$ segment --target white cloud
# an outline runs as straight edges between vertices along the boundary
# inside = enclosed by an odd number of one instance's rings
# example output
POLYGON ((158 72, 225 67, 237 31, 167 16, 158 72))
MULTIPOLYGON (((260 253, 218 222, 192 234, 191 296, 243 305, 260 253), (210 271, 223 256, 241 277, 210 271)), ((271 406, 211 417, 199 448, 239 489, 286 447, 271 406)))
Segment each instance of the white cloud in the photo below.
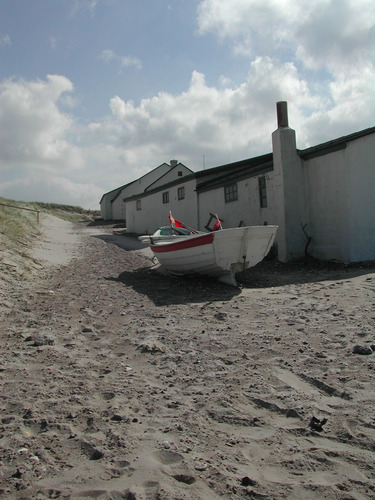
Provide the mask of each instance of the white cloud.
POLYGON ((313 0, 277 0, 203 0, 198 7, 198 27, 201 34, 210 33, 230 43, 236 53, 246 54, 253 57, 258 54, 273 56, 277 54, 284 59, 289 56, 296 59, 300 65, 314 69, 324 68, 333 71, 350 64, 359 67, 365 61, 375 62, 375 53, 373 49, 375 42, 375 8, 372 0, 313 0))
POLYGON ((51 48, 54 49, 55 49, 59 40, 59 38, 52 36, 50 36, 49 39, 49 43, 51 48))
POLYGON ((142 69, 142 63, 140 59, 134 57, 128 56, 122 56, 116 55, 112 50, 108 49, 102 51, 99 57, 102 61, 108 62, 113 61, 118 63, 121 68, 124 68, 133 66, 138 69, 142 69))
POLYGON ((78 206, 97 209, 99 208, 99 201, 103 193, 102 190, 92 183, 81 183, 73 182, 65 177, 53 176, 38 177, 31 174, 26 177, 16 178, 8 182, 0 183, 0 191, 3 197, 25 201, 40 201, 78 206), (26 193, 27 199, 25 198, 26 193))
POLYGON ((275 76, 284 80, 280 86, 284 93, 280 98, 289 100, 292 121, 299 129, 301 147, 351 132, 373 125, 375 102, 373 95, 373 83, 375 79, 375 11, 372 0, 298 0, 202 0, 197 11, 198 32, 202 35, 210 34, 229 45, 237 56, 246 57, 258 66, 258 83, 263 89, 264 96, 268 93, 270 98, 278 96, 277 88, 271 86, 275 76), (285 72, 283 76, 280 72, 272 73, 273 61, 279 61, 285 72), (299 115, 305 118, 300 122, 299 115))
MULTIPOLYGON (((84 176, 86 161, 86 152, 71 140, 77 127, 72 117, 59 111, 59 99, 73 90, 73 85, 67 78, 57 75, 49 75, 45 81, 4 80, 0 84, 0 150, 0 167, 2 181, 0 187, 2 195, 27 200, 39 195, 39 201, 51 200, 53 196, 60 201, 66 200, 86 203, 88 198, 84 188, 91 185, 84 176)), ((93 206, 93 192, 97 197, 98 189, 91 189, 91 206, 93 206)))
POLYGON ((7 34, 3 34, 5 35, 0 34, 0 47, 10 46, 11 44, 11 39, 9 35, 7 34))
POLYGON ((83 13, 88 12, 92 18, 94 16, 96 7, 98 3, 98 0, 75 0, 73 4, 73 6, 71 10, 71 16, 73 17, 77 15, 78 13, 83 12, 83 13))
POLYGON ((306 82, 300 79, 296 68, 291 64, 281 64, 269 58, 257 58, 251 65, 247 80, 237 88, 226 88, 219 90, 206 84, 204 74, 193 72, 188 90, 176 96, 166 93, 161 93, 150 99, 143 99, 137 107, 132 101, 125 101, 118 96, 111 99, 112 119, 102 124, 95 124, 95 129, 112 136, 115 143, 127 153, 127 161, 131 163, 152 154, 161 161, 180 154, 179 160, 186 159, 188 166, 197 169, 201 168, 201 159, 204 154, 211 166, 248 157, 270 151, 270 133, 276 128, 275 105, 276 100, 286 99, 293 102, 294 120, 302 119, 304 108, 320 109, 323 104, 319 98, 312 95, 306 82))
POLYGON ((80 125, 71 114, 63 113, 60 108, 73 98, 73 83, 63 76, 54 75, 38 81, 7 80, 0 83, 0 163, 1 174, 0 194, 7 197, 27 200, 52 201, 96 208, 103 193, 132 180, 165 161, 176 158, 194 170, 203 169, 203 154, 207 168, 271 152, 271 132, 276 129, 276 101, 288 100, 290 126, 297 130, 297 147, 302 148, 371 126, 375 115, 375 101, 373 97, 374 70, 370 63, 359 70, 336 72, 336 78, 316 86, 304 78, 295 62, 282 62, 273 56, 257 56, 250 62, 247 78, 238 87, 223 79, 218 87, 208 85, 204 74, 194 71, 186 90, 176 95, 163 92, 137 103, 115 95, 109 102, 110 115, 87 126, 80 125))
POLYGON ((59 169, 68 169, 80 168, 82 161, 80 151, 68 142, 66 136, 72 128, 72 118, 60 112, 58 106, 59 97, 66 92, 71 92, 73 88, 72 84, 66 77, 55 75, 49 75, 46 81, 39 80, 30 82, 9 80, 3 81, 0 85, 0 141, 2 145, 0 152, 0 158, 2 169, 12 169, 16 165, 20 168, 32 166, 41 171, 50 172, 59 169))

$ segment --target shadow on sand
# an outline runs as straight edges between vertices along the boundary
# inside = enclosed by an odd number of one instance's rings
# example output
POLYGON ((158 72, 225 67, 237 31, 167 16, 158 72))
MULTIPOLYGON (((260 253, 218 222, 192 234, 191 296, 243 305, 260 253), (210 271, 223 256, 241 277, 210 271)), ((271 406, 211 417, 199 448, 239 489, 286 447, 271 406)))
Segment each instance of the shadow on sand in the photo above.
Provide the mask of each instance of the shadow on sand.
POLYGON ((158 265, 136 269, 132 271, 124 271, 116 278, 108 278, 133 288, 136 292, 146 296, 153 301, 156 306, 161 306, 173 304, 204 303, 207 302, 228 301, 241 293, 241 289, 222 284, 215 280, 209 278, 196 276, 178 276, 167 273, 158 265))
POLYGON ((109 244, 113 244, 127 251, 141 250, 142 249, 146 250, 148 248, 139 241, 136 235, 128 234, 112 234, 105 233, 101 234, 96 234, 92 236, 99 239, 100 239, 109 244))
POLYGON ((346 265, 341 263, 325 262, 310 258, 293 262, 287 263, 283 263, 274 259, 265 259, 256 266, 237 275, 238 284, 244 288, 263 288, 278 287, 295 284, 301 284, 312 283, 322 281, 337 281, 344 280, 375 272, 375 261, 346 265))
POLYGON ((101 239, 109 244, 114 244, 126 251, 135 251, 139 256, 143 256, 142 262, 148 265, 123 272, 116 278, 106 278, 131 287, 139 293, 147 296, 158 306, 171 304, 212 302, 217 301, 227 301, 240 294, 242 289, 256 289, 278 287, 295 284, 302 284, 323 281, 343 280, 375 272, 375 261, 347 266, 343 264, 322 262, 312 258, 290 263, 282 263, 274 259, 265 259, 256 266, 236 275, 238 288, 223 284, 207 277, 191 276, 178 276, 170 274, 161 267, 152 263, 153 254, 150 249, 138 241, 137 235, 129 234, 104 234, 93 236, 101 239))
POLYGON ((128 271, 124 271, 117 277, 107 277, 106 279, 122 283, 127 286, 133 288, 136 292, 148 297, 153 301, 155 305, 160 306, 171 304, 194 303, 198 303, 214 301, 227 301, 240 294, 240 289, 222 284, 217 281, 205 277, 189 276, 179 276, 173 275, 164 270, 160 265, 153 263, 153 255, 149 247, 144 245, 137 239, 137 235, 129 234, 102 234, 92 235, 109 244, 113 244, 128 252, 135 252, 140 258, 141 267, 136 267, 128 271))

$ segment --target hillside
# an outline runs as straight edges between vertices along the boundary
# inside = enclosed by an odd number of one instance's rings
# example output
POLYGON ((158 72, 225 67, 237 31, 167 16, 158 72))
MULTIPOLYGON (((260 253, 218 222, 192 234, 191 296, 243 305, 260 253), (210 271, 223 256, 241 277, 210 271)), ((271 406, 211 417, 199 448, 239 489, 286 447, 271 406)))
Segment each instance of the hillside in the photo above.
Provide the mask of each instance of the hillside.
POLYGON ((31 250, 41 230, 38 221, 38 211, 40 219, 44 215, 52 215, 64 220, 73 221, 89 221, 99 216, 99 212, 88 210, 73 206, 38 202, 21 202, 7 199, 0 197, 0 276, 3 280, 12 275, 18 278, 30 273, 39 265, 38 261, 33 258, 31 250))

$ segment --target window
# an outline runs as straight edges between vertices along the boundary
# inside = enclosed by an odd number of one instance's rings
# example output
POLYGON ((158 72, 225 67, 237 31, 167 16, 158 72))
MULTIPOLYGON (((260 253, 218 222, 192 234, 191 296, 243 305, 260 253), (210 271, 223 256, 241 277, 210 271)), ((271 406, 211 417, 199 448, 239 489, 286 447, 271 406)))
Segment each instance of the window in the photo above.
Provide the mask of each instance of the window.
POLYGON ((182 171, 178 171, 178 176, 181 177, 183 176, 183 172, 182 171))
POLYGON ((169 203, 169 192, 165 192, 162 194, 163 204, 165 204, 169 203))
POLYGON ((179 187, 178 190, 178 200, 183 200, 185 197, 185 188, 183 187, 179 187))
POLYGON ((238 199, 238 195, 237 184, 235 183, 233 184, 231 184, 224 187, 225 195, 225 200, 226 204, 228 202, 234 201, 238 199))
POLYGON ((266 208, 267 206, 267 199, 266 184, 266 180, 265 176, 261 176, 263 177, 258 177, 259 196, 260 200, 260 207, 262 208, 266 208))
POLYGON ((141 199, 137 200, 136 201, 136 210, 138 211, 142 209, 141 203, 141 199))

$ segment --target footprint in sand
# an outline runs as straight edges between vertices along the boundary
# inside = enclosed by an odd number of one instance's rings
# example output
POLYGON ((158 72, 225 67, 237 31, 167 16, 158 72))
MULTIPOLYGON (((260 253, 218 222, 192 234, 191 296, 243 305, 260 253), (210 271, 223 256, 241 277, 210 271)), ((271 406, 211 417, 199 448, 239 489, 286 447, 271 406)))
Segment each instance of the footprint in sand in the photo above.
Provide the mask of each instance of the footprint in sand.
POLYGON ((175 452, 171 451, 156 451, 153 456, 156 460, 164 465, 168 465, 177 463, 183 460, 183 456, 175 452))

